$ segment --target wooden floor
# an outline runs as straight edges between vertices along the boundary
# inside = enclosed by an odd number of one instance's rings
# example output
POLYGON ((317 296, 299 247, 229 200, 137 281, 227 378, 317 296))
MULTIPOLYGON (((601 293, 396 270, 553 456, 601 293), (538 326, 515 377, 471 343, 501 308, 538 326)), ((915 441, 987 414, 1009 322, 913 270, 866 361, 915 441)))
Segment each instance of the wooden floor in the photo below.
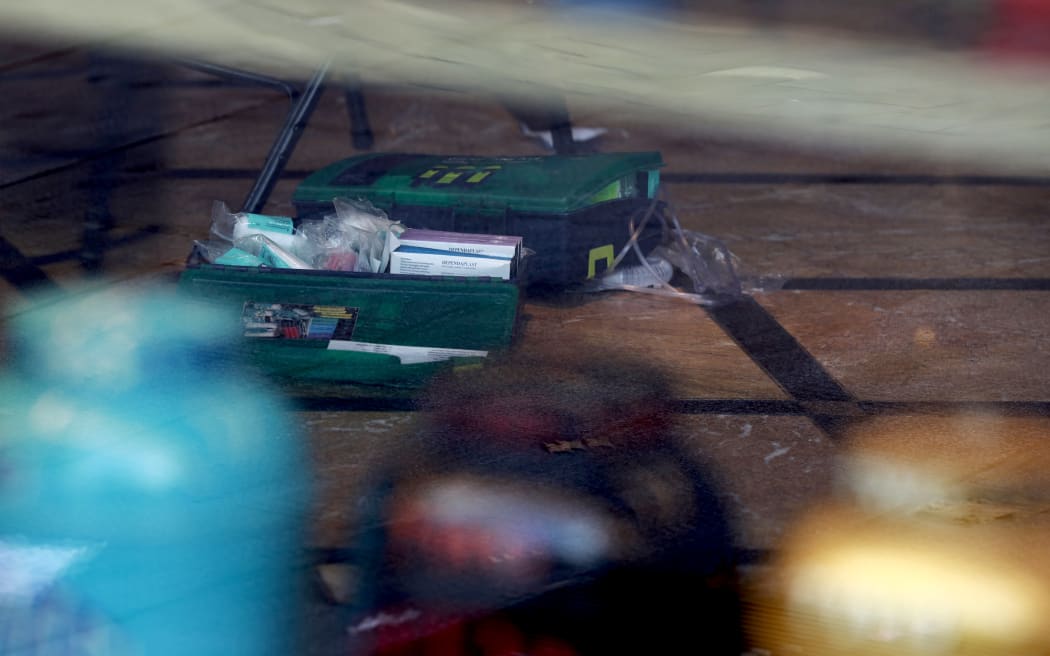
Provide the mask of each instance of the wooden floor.
MULTIPOLYGON (((608 127, 600 150, 661 150, 667 162, 663 180, 685 228, 719 236, 765 286, 728 308, 707 309, 659 297, 619 292, 568 299, 527 299, 516 349, 533 354, 580 346, 639 356, 661 366, 673 380, 691 449, 714 469, 733 508, 740 548, 758 553, 774 549, 795 518, 830 492, 844 431, 871 417, 916 417, 977 411, 1050 423, 1050 228, 1047 221, 1050 178, 1010 177, 982 167, 982 162, 893 161, 822 149, 819 143, 785 146, 723 138, 714 124, 688 132, 611 115, 576 113, 576 125, 608 127)), ((78 258, 86 212, 107 195, 114 219, 101 271, 113 283, 177 275, 194 239, 206 238, 212 201, 242 202, 289 105, 278 91, 236 85, 171 63, 99 58, 84 50, 10 39, 0 40, 0 298, 8 305, 40 282, 66 286, 85 277, 78 258), (127 120, 115 120, 111 99, 121 97, 127 120)), ((501 155, 544 153, 494 98, 375 85, 365 88, 378 150, 501 155)), ((304 407, 297 415, 315 457, 319 493, 311 546, 336 549, 347 542, 351 507, 371 461, 413 430, 414 412, 357 407, 352 401, 304 407)), ((328 89, 266 208, 267 213, 292 215, 291 192, 307 173, 353 153, 343 95, 328 89)), ((331 618, 320 612, 316 640, 303 653, 340 653, 331 618)), ((910 445, 917 460, 926 456, 921 440, 910 445)))

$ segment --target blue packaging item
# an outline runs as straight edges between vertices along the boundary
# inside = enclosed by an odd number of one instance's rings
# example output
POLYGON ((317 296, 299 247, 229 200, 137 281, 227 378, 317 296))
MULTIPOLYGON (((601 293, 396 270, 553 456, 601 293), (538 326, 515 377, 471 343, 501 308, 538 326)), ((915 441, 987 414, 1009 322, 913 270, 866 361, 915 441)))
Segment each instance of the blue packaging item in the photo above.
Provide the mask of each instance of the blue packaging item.
POLYGON ((260 258, 245 251, 235 247, 230 249, 214 260, 215 264, 231 266, 261 266, 266 263, 260 258))
POLYGON ((294 220, 288 217, 265 215, 250 213, 242 213, 248 227, 255 231, 269 232, 281 234, 293 234, 294 230, 294 220))
POLYGON ((231 325, 212 308, 159 288, 120 294, 111 288, 36 298, 10 316, 10 357, 0 384, 0 631, 0 653, 7 655, 274 656, 294 653, 300 637, 297 625, 304 593, 302 554, 311 489, 308 459, 280 400, 221 350, 231 325))

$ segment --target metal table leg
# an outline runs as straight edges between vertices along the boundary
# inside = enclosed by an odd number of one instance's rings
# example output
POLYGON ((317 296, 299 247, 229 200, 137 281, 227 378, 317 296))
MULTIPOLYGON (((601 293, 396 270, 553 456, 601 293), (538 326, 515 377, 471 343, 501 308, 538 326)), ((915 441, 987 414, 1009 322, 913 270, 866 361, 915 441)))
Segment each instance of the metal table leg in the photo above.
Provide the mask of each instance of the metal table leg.
POLYGON ((345 98, 350 121, 352 142, 353 147, 358 150, 370 150, 374 143, 374 136, 370 126, 370 122, 367 114, 365 102, 360 80, 355 76, 347 76, 345 83, 345 98))
POLYGON ((326 62, 314 74, 302 92, 294 101, 282 128, 270 149, 259 175, 241 207, 245 212, 258 213, 262 211, 277 180, 291 156, 304 129, 324 90, 324 84, 330 65, 326 62))

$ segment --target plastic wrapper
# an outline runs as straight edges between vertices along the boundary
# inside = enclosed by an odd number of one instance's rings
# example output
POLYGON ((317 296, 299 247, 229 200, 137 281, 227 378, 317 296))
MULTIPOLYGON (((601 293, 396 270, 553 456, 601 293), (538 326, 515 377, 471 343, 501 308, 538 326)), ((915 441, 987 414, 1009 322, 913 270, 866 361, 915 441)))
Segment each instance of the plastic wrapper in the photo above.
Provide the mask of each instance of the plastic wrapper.
POLYGON ((213 203, 209 240, 195 242, 194 254, 205 262, 235 266, 267 266, 279 268, 380 272, 387 266, 389 256, 382 251, 391 223, 381 211, 366 203, 341 200, 336 202, 336 213, 320 221, 303 222, 297 229, 290 217, 230 212, 226 204, 220 201, 213 203))
POLYGON ((345 248, 356 253, 355 270, 376 273, 385 271, 389 265, 390 253, 388 234, 392 232, 396 235, 403 231, 403 226, 398 222, 390 220, 385 212, 366 200, 353 200, 342 198, 335 198, 334 203, 336 214, 325 217, 324 221, 329 222, 332 232, 339 235, 345 248))
POLYGON ((396 236, 405 229, 400 223, 390 220, 385 213, 367 201, 337 198, 333 202, 336 211, 323 219, 302 222, 296 233, 304 242, 296 251, 314 268, 330 270, 380 273, 386 271, 389 265, 390 253, 388 235, 392 233, 396 236))
POLYGON ((293 251, 298 248, 293 218, 288 217, 257 214, 241 212, 232 214, 224 202, 217 201, 213 203, 210 232, 213 238, 226 242, 232 243, 255 234, 263 234, 284 249, 293 251))
POLYGON ((311 264, 295 254, 292 250, 286 249, 266 235, 262 234, 251 234, 234 241, 234 250, 239 250, 261 260, 264 265, 276 268, 305 269, 313 268, 311 264))
POLYGON ((695 293, 715 297, 736 297, 742 294, 741 282, 737 273, 738 261, 721 240, 701 233, 681 229, 673 231, 668 242, 654 249, 653 254, 670 262, 690 279, 695 293))
POLYGON ((736 256, 720 239, 698 232, 678 229, 674 231, 669 241, 653 250, 650 255, 665 258, 690 279, 695 293, 710 299, 714 302, 725 302, 746 294, 767 292, 779 289, 784 285, 784 276, 774 275, 759 276, 736 256))
POLYGON ((336 222, 327 218, 323 220, 303 221, 298 231, 309 246, 309 251, 306 255, 313 268, 338 271, 357 271, 358 253, 350 243, 346 236, 340 231, 336 222))
POLYGON ((670 281, 674 271, 671 262, 664 257, 657 256, 655 251, 647 256, 644 264, 621 266, 594 281, 591 287, 596 291, 621 289, 630 290, 636 287, 655 287, 662 286, 670 281))
POLYGON ((190 257, 190 261, 194 263, 203 262, 210 263, 221 264, 220 260, 225 254, 231 250, 232 243, 220 239, 213 238, 206 240, 194 240, 193 247, 190 257))
POLYGON ((232 266, 268 266, 278 268, 312 269, 310 261, 314 249, 305 237, 295 230, 293 220, 289 217, 230 212, 226 204, 217 200, 213 203, 209 241, 195 241, 194 254, 207 262, 232 266))
POLYGON ((584 291, 627 290, 680 298, 702 305, 714 305, 729 302, 747 293, 766 291, 779 288, 783 283, 779 277, 760 277, 748 274, 740 261, 720 239, 703 233, 683 229, 669 206, 663 212, 657 213, 658 201, 654 198, 637 226, 631 221, 632 235, 615 260, 611 272, 585 286, 584 291), (662 222, 665 236, 663 242, 649 253, 643 253, 638 243, 638 238, 647 223, 653 220, 662 222), (670 267, 684 275, 693 289, 685 290, 672 285, 673 271, 669 271, 670 267), (633 252, 637 257, 624 261, 625 256, 633 252))

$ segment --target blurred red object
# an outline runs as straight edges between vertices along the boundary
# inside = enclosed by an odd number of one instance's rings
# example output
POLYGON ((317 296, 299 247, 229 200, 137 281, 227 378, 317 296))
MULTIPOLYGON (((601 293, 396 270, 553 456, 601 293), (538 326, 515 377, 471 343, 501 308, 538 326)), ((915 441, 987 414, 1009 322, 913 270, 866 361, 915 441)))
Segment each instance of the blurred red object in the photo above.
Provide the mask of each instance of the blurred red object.
POLYGON ((992 14, 989 21, 989 27, 982 40, 982 49, 997 56, 1013 59, 1043 59, 1050 58, 1050 0, 996 0, 992 6, 992 14))

